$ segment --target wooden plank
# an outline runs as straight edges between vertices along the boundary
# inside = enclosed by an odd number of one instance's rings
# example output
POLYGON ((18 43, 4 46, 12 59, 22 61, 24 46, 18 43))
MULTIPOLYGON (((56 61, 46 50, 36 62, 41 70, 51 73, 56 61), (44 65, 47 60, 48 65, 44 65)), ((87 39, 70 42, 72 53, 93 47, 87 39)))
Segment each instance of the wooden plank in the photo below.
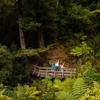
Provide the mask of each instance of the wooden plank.
POLYGON ((58 72, 54 71, 56 72, 50 72, 40 71, 37 73, 42 74, 42 73, 45 74, 54 74, 52 73, 59 74, 63 74, 61 73, 66 74, 75 74, 75 72, 58 72))
POLYGON ((53 77, 53 75, 58 76, 64 75, 65 76, 70 76, 75 74, 71 73, 56 73, 52 72, 54 73, 47 73, 49 74, 43 73, 37 73, 40 75, 46 75, 44 76, 48 75, 52 75, 53 77))

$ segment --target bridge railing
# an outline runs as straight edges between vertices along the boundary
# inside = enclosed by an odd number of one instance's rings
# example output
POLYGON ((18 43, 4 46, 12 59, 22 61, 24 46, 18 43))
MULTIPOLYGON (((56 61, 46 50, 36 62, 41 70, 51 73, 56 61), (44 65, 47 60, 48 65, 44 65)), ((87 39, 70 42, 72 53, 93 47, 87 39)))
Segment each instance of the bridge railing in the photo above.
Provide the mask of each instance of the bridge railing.
POLYGON ((76 72, 76 68, 64 68, 64 69, 63 73, 60 69, 59 71, 54 70, 53 71, 51 67, 46 67, 34 66, 34 69, 32 74, 40 77, 47 77, 45 76, 58 77, 60 78, 65 77, 63 78, 68 77, 70 77, 73 76, 71 77, 75 76, 76 72))

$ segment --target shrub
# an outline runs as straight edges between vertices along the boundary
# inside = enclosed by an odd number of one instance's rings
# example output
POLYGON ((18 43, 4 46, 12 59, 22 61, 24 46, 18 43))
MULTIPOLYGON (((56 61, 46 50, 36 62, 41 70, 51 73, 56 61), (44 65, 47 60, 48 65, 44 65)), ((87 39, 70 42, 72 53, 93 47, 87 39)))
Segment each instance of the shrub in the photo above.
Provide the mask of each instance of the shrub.
POLYGON ((41 92, 37 90, 36 87, 31 86, 27 85, 22 85, 24 86, 19 85, 15 88, 14 93, 14 97, 13 95, 14 100, 39 100, 39 95, 38 97, 39 94, 41 92))
POLYGON ((4 94, 5 90, 3 86, 4 85, 0 85, 0 100, 14 100, 12 98, 7 96, 7 95, 4 94))
POLYGON ((70 79, 66 79, 66 80, 62 82, 59 80, 55 80, 54 84, 54 88, 56 88, 56 92, 55 93, 57 100, 77 100, 83 95, 84 95, 86 88, 85 82, 83 78, 77 78, 76 80, 74 79, 68 78, 70 79))
POLYGON ((71 50, 71 54, 75 56, 81 56, 91 54, 89 53, 93 52, 92 48, 88 46, 86 42, 82 42, 79 46, 77 46, 71 50))
POLYGON ((53 87, 53 84, 50 78, 48 77, 40 81, 38 88, 41 92, 41 94, 40 97, 41 95, 40 100, 55 100, 55 91, 53 87))
POLYGON ((56 91, 55 90, 56 99, 59 100, 73 100, 72 89, 72 87, 74 83, 75 79, 69 78, 61 82, 60 80, 56 79, 54 82, 54 87, 56 91))
POLYGON ((72 93, 74 98, 74 100, 78 100, 83 94, 84 96, 84 94, 86 90, 86 86, 85 82, 83 78, 77 78, 73 85, 72 89, 72 93))
POLYGON ((96 82, 94 82, 92 87, 87 89, 87 91, 85 93, 79 100, 100 100, 100 84, 96 82))
POLYGON ((96 69, 91 68, 89 69, 88 69, 84 75, 84 78, 87 84, 91 84, 93 81, 97 81, 100 82, 100 73, 98 73, 94 70, 96 69))
POLYGON ((8 79, 11 73, 12 69, 12 61, 13 57, 9 50, 9 48, 8 50, 6 46, 0 46, 0 83, 4 83, 7 84, 8 83, 7 79, 8 79))

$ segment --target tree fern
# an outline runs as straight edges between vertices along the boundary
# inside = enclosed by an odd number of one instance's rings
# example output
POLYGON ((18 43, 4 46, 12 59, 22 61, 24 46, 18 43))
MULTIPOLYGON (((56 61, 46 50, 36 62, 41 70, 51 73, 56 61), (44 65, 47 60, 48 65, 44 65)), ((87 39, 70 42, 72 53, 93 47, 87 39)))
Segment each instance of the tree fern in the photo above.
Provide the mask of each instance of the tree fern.
POLYGON ((74 97, 74 100, 78 100, 85 92, 86 90, 86 86, 84 81, 83 78, 78 78, 73 85, 72 89, 72 93, 74 97))

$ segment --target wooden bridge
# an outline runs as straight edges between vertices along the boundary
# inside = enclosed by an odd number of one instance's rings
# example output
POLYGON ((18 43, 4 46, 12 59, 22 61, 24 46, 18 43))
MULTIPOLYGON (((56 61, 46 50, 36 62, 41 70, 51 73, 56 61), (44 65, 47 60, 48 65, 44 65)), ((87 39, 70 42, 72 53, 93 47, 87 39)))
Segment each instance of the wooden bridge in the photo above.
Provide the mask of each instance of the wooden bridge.
POLYGON ((64 68, 64 69, 63 73, 62 71, 56 71, 51 69, 51 67, 46 67, 34 66, 34 67, 32 75, 34 75, 38 77, 49 77, 47 76, 54 78, 61 78, 74 77, 76 73, 76 68, 64 68))

